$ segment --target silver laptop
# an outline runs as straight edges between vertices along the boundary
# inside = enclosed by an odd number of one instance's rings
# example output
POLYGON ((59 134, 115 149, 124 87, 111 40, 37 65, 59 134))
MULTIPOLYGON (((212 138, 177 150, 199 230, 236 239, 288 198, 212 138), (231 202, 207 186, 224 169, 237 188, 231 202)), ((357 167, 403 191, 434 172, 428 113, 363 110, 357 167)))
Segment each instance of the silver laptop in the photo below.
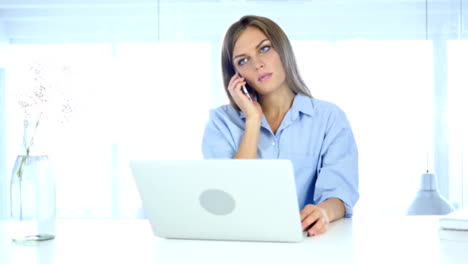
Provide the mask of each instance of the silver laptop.
POLYGON ((143 207, 151 225, 153 231, 156 236, 167 238, 254 241, 295 242, 303 240, 304 235, 302 231, 292 163, 287 160, 167 160, 150 161, 137 160, 129 162, 143 203, 143 207))

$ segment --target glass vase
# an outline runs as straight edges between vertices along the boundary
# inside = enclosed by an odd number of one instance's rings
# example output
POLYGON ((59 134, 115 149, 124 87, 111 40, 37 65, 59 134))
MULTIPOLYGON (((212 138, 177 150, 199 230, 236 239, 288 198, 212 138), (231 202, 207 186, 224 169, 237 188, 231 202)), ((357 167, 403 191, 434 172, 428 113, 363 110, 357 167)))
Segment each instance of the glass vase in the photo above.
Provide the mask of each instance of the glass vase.
POLYGON ((10 206, 12 222, 12 238, 14 242, 33 241, 38 241, 52 239, 55 237, 56 201, 55 179, 53 173, 51 163, 47 155, 34 156, 18 155, 12 172, 10 188, 10 206))

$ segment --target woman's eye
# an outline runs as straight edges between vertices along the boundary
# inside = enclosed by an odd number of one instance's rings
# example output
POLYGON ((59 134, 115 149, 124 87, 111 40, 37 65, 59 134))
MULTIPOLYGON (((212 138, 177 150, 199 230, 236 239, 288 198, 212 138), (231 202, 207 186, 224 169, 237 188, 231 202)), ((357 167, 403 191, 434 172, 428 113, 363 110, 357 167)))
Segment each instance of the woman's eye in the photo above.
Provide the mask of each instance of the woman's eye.
POLYGON ((242 66, 243 65, 246 63, 247 63, 247 59, 246 58, 242 58, 244 59, 240 59, 238 62, 238 65, 242 66))
POLYGON ((271 47, 267 45, 268 46, 263 46, 260 50, 261 53, 264 53, 268 51, 271 47))

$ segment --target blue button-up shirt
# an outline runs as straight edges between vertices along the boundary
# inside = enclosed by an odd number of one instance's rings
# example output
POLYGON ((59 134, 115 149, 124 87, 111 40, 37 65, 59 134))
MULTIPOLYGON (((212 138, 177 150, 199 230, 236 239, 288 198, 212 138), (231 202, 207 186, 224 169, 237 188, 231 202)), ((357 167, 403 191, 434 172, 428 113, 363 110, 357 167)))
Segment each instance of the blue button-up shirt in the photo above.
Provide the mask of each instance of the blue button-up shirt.
MULTIPOLYGON (((342 200, 346 209, 346 217, 352 217, 353 207, 359 198, 358 187, 358 152, 353 134, 345 113, 335 105, 324 101, 297 94, 291 107, 285 116, 275 135, 263 115, 260 131, 258 149, 258 158, 267 159, 287 159, 293 162, 299 206, 302 210, 306 204, 318 204, 329 198, 335 197, 342 200)), ((205 130, 202 146, 203 156, 208 159, 230 159, 236 154, 244 133, 246 116, 229 105, 225 105, 210 111, 210 119, 205 130)))

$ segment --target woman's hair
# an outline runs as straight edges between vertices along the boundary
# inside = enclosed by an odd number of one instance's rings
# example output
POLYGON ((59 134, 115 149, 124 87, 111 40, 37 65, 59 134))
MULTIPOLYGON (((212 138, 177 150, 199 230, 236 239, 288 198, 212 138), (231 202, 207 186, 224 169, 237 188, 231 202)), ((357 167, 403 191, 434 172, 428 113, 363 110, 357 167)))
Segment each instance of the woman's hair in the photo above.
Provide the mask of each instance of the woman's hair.
POLYGON ((234 66, 232 59, 234 46, 239 37, 247 27, 255 27, 264 33, 271 42, 273 47, 279 55, 286 74, 286 83, 293 92, 312 97, 310 91, 300 76, 293 51, 290 43, 284 31, 273 21, 267 18, 258 16, 249 15, 241 17, 240 20, 231 25, 227 31, 224 39, 221 58, 222 62, 222 71, 225 90, 229 98, 230 103, 236 110, 241 111, 235 103, 228 90, 229 81, 236 72, 234 66))

